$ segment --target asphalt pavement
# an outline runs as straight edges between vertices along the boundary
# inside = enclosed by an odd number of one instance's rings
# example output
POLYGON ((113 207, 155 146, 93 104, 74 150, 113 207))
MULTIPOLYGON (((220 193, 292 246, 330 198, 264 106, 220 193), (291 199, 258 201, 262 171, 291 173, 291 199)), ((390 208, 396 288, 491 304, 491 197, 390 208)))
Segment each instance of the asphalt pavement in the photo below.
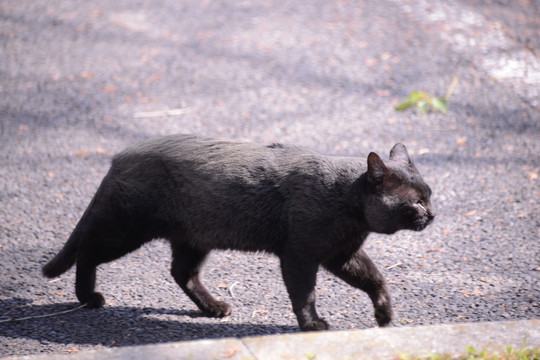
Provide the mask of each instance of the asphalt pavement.
MULTIPOLYGON (((135 141, 165 134, 182 133, 264 143, 290 143, 327 154, 358 156, 362 162, 371 150, 385 157, 394 143, 403 141, 433 192, 436 222, 422 233, 402 232, 391 236, 371 235, 365 247, 388 280, 395 314, 394 327, 540 319, 540 208, 540 2, 519 0, 509 2, 421 0, 343 1, 115 1, 5 0, 0 3, 0 357, 44 353, 74 353, 89 350, 180 341, 295 333, 299 331, 282 281, 277 259, 269 255, 216 252, 204 267, 203 281, 214 295, 234 305, 232 315, 223 319, 205 319, 169 276, 170 250, 164 241, 156 241, 115 262, 100 267, 97 288, 105 295, 106 307, 94 310, 82 309, 50 317, 39 317, 75 308, 74 270, 53 281, 40 276, 40 267, 61 248, 105 175, 113 155, 135 141), (447 113, 397 112, 393 107, 414 90, 442 97, 457 77, 447 113), (22 321, 1 321, 28 317, 22 321)), ((366 329, 376 326, 369 298, 323 271, 319 272, 317 308, 334 330, 366 329)))

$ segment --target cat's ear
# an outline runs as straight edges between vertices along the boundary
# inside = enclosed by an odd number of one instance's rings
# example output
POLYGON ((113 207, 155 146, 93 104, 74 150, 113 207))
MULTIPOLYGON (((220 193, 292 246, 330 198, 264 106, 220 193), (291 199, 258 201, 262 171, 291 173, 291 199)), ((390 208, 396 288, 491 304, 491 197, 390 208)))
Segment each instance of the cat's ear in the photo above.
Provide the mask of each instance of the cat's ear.
POLYGON ((368 169, 367 173, 368 179, 371 183, 376 184, 380 184, 383 182, 384 178, 388 171, 387 167, 379 156, 376 153, 372 152, 368 156, 367 162, 368 164, 368 169))
POLYGON ((403 144, 397 142, 391 150, 389 159, 391 160, 400 162, 406 164, 412 164, 408 152, 406 148, 403 144))

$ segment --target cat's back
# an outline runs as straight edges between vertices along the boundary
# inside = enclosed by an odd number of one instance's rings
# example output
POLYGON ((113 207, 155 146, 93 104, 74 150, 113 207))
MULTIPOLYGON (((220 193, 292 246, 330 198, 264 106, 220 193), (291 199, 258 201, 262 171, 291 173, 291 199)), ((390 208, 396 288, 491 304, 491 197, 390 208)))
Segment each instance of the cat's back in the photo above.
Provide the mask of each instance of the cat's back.
POLYGON ((141 141, 127 148, 114 157, 121 161, 126 159, 149 158, 159 157, 173 159, 194 159, 212 151, 212 149, 231 147, 230 146, 235 143, 227 141, 209 138, 199 137, 192 135, 179 134, 153 138, 141 141))
POLYGON ((347 174, 355 176, 364 170, 361 162, 354 158, 344 158, 324 156, 311 151, 294 146, 275 143, 267 145, 245 142, 238 142, 187 135, 172 135, 164 137, 145 140, 126 149, 113 158, 113 168, 119 171, 142 172, 155 175, 160 171, 182 171, 193 176, 211 177, 224 176, 229 178, 268 181, 273 180, 277 181, 297 176, 327 178, 331 182, 333 177, 347 174))
POLYGON ((244 142, 238 142, 187 135, 172 135, 169 136, 145 140, 129 147, 115 156, 112 162, 112 171, 118 175, 122 174, 127 175, 146 173, 155 175, 159 172, 168 171, 181 171, 195 175, 207 176, 220 174, 225 176, 253 178, 264 174, 278 176, 281 170, 285 171, 298 159, 305 156, 305 152, 293 146, 286 146, 279 144, 266 145, 244 142))
POLYGON ((258 144, 243 142, 236 142, 232 141, 201 137, 190 135, 172 135, 163 137, 145 140, 129 147, 114 157, 113 162, 137 162, 145 160, 152 161, 158 160, 175 163, 189 163, 202 165, 204 164, 229 163, 246 164, 266 158, 270 159, 275 157, 275 149, 279 152, 294 150, 293 148, 284 146, 279 144, 275 144, 268 146, 258 144))

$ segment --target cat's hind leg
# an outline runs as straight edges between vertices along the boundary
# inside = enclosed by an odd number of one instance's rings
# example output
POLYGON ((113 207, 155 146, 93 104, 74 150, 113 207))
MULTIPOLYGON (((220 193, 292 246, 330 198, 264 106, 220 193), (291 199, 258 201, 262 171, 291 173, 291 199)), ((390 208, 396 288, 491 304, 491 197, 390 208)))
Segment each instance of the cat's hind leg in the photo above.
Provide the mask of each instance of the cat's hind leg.
POLYGON ((78 261, 76 271, 76 295, 78 299, 82 304, 86 304, 90 308, 99 308, 103 306, 105 302, 101 293, 94 291, 96 278, 96 266, 93 266, 84 261, 78 261))
POLYGON ((209 293, 200 280, 200 270, 208 253, 184 246, 173 246, 173 258, 171 270, 171 274, 177 283, 188 296, 198 307, 206 315, 212 317, 222 317, 230 315, 231 311, 231 306, 225 302, 217 300, 209 293))
POLYGON ((102 227, 94 226, 84 236, 79 246, 76 264, 76 296, 81 303, 85 304, 90 308, 98 308, 103 306, 105 302, 101 293, 95 291, 97 267, 101 264, 109 262, 119 258, 138 248, 144 243, 143 239, 134 232, 122 235, 118 232, 112 233, 106 229, 106 225, 102 227))
POLYGON ((392 319, 391 301, 384 277, 379 271, 376 266, 365 252, 360 249, 351 256, 342 254, 337 256, 330 260, 323 263, 324 267, 350 285, 360 289, 367 293, 372 301, 375 311, 375 317, 379 326, 383 327, 389 325, 392 319))

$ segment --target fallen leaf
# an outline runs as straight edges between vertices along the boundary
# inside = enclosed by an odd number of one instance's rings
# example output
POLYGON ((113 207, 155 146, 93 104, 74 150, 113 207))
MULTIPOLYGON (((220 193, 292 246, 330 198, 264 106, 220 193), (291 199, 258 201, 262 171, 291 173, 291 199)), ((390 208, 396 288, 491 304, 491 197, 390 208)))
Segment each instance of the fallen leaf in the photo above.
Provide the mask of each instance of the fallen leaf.
POLYGON ((224 358, 230 358, 234 356, 238 353, 239 350, 237 348, 233 348, 231 349, 230 349, 221 356, 224 358))
POLYGON ((378 60, 373 58, 370 58, 365 60, 365 64, 367 67, 371 67, 376 65, 378 64, 378 60))
POLYGON ((24 132, 28 131, 29 129, 29 127, 28 126, 23 124, 24 125, 20 125, 18 130, 18 134, 20 135, 24 132))
POLYGON ((94 9, 93 11, 92 9, 91 15, 94 17, 98 17, 102 15, 104 11, 103 9, 94 9))
POLYGON ((156 73, 146 78, 144 81, 145 84, 151 84, 153 82, 161 80, 162 76, 162 74, 160 73, 156 73))
POLYGON ((140 104, 148 104, 152 102, 153 100, 153 99, 149 97, 145 97, 141 95, 137 97, 137 102, 140 104))
POLYGON ((107 93, 115 93, 118 89, 119 88, 113 85, 108 85, 102 88, 102 92, 107 93))
POLYGON ((477 212, 477 210, 472 210, 468 212, 464 215, 468 217, 475 215, 477 212))
POLYGON ((392 56, 392 54, 388 52, 383 52, 385 53, 381 54, 381 58, 384 62, 385 61, 389 60, 392 56))
POLYGON ((93 79, 95 76, 96 75, 87 71, 82 71, 80 75, 82 79, 88 80, 93 79))
POLYGON ((88 149, 83 149, 78 152, 74 154, 76 155, 74 156, 81 158, 79 157, 83 157, 88 153, 88 149))
POLYGON ((150 56, 146 54, 144 54, 140 59, 140 61, 144 64, 148 63, 150 60, 150 56))
POLYGON ((86 148, 82 149, 76 153, 75 152, 75 156, 80 157, 78 158, 85 157, 90 153, 105 154, 107 154, 107 150, 104 150, 106 149, 99 147, 94 148, 96 149, 88 149, 86 148))
POLYGON ((368 45, 368 43, 364 41, 361 41, 356 44, 358 48, 363 49, 367 47, 368 45))

